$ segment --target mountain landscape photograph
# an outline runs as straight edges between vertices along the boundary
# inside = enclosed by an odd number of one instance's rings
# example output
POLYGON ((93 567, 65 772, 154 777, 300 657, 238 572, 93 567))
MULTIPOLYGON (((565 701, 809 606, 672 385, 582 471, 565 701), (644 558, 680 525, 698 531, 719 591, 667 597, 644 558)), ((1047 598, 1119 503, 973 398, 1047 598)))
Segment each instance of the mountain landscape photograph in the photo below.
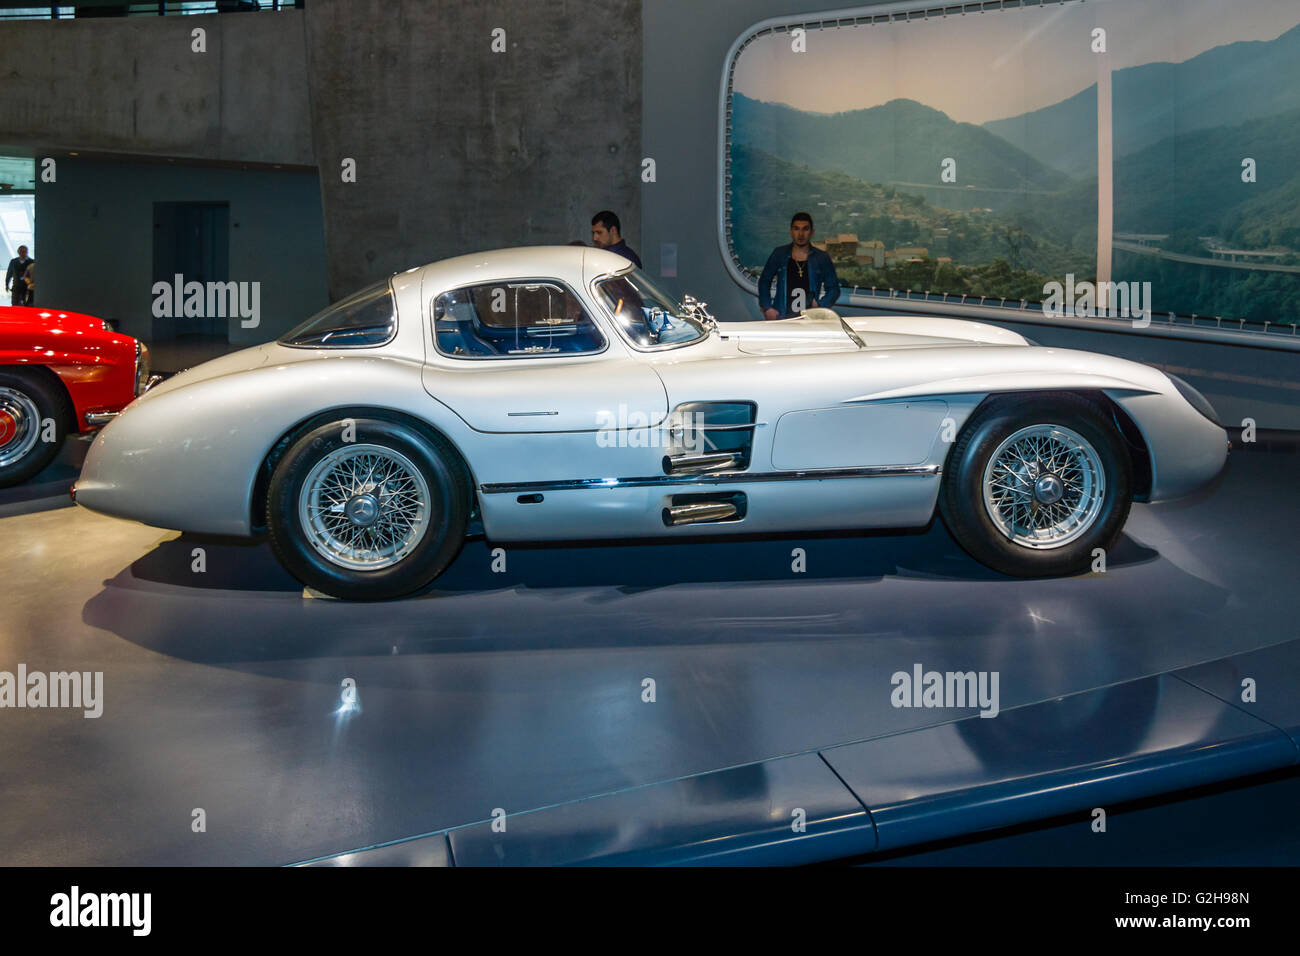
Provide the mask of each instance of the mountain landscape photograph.
POLYGON ((1242 0, 1230 9, 1196 0, 1144 0, 1124 6, 1074 3, 993 11, 962 20, 961 53, 945 45, 956 21, 881 23, 806 32, 806 52, 796 52, 788 34, 776 32, 753 41, 738 57, 729 101, 731 132, 728 160, 731 242, 737 259, 756 276, 773 247, 788 241, 789 217, 801 209, 814 215, 817 244, 831 253, 843 284, 1041 302, 1044 284, 1073 274, 1077 280, 1151 281, 1155 311, 1294 324, 1300 312, 1300 131, 1300 5, 1290 0, 1242 0), (1109 216, 1099 215, 1098 129, 1108 135, 1106 175, 1114 194, 1109 216), (1099 223, 1111 258, 1099 270, 1099 223), (1141 50, 1126 44, 1141 35, 1141 50))

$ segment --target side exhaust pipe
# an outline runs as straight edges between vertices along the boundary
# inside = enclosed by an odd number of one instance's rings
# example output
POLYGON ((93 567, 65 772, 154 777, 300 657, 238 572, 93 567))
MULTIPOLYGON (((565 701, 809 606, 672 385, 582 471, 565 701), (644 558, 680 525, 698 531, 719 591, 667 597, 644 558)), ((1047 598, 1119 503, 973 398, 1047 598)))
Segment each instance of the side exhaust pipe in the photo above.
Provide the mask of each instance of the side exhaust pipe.
POLYGON ((663 510, 663 520, 666 526, 678 526, 699 523, 721 521, 736 517, 738 510, 735 504, 727 501, 699 502, 671 506, 663 510))
POLYGON ((737 466, 739 462, 738 456, 733 453, 726 452, 694 455, 665 456, 662 463, 664 472, 670 474, 718 471, 737 466))

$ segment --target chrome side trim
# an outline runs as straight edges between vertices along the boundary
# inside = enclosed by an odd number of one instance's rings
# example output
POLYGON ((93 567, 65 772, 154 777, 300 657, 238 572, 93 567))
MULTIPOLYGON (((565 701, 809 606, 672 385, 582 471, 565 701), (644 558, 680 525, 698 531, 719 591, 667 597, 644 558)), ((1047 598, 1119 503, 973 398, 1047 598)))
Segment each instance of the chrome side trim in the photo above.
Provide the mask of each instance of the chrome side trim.
POLYGON ((729 424, 717 425, 701 424, 682 426, 685 428, 694 431, 734 431, 751 430, 761 427, 767 426, 768 422, 755 422, 743 424, 729 424))
POLYGON ((554 491, 630 487, 733 484, 779 481, 796 481, 883 477, 933 476, 940 473, 939 465, 910 465, 906 466, 881 466, 854 468, 814 469, 759 473, 734 472, 693 474, 678 476, 665 475, 615 478, 593 478, 557 481, 482 484, 479 489, 486 494, 514 494, 538 491, 554 491))
POLYGON ((106 411, 102 412, 87 412, 85 415, 86 424, 93 427, 99 427, 107 424, 117 416, 119 412, 113 412, 106 411))

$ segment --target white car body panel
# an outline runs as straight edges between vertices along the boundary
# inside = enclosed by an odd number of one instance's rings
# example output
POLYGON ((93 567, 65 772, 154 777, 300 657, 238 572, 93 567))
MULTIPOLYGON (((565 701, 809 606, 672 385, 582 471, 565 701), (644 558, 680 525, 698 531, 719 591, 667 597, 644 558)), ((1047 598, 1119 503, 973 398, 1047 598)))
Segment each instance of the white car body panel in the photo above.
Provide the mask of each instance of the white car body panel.
POLYGON ((1073 350, 1028 347, 1021 335, 983 323, 908 317, 840 318, 828 309, 777 322, 725 322, 696 344, 640 350, 624 336, 593 290, 594 282, 631 265, 611 252, 567 247, 535 247, 464 256, 401 273, 391 280, 398 317, 394 338, 382 346, 344 350, 264 345, 217 359, 172 378, 139 399, 96 437, 75 490, 79 505, 161 527, 233 535, 255 534, 254 497, 269 454, 299 425, 322 414, 395 413, 435 429, 457 448, 470 469, 484 531, 493 540, 545 540, 923 526, 934 512, 947 450, 971 413, 992 393, 1053 390, 1103 392, 1130 416, 1151 451, 1152 500, 1186 494, 1218 474, 1226 455, 1226 434, 1192 407, 1164 373, 1132 362, 1073 350), (602 352, 477 360, 444 355, 435 348, 431 328, 433 303, 441 293, 465 286, 533 279, 562 283, 578 296, 606 339, 602 352), (666 473, 665 419, 683 403, 754 403, 756 416, 748 466, 743 472, 702 475, 666 473), (749 504, 743 520, 667 527, 661 513, 673 495, 709 491, 743 492, 749 504))

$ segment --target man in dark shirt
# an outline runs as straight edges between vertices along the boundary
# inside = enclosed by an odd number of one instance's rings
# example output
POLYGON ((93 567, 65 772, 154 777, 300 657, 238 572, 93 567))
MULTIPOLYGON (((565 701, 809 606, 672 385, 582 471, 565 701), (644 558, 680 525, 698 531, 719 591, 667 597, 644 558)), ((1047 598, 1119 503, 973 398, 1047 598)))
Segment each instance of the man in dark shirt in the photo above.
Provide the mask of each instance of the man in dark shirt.
POLYGON ((27 285, 23 278, 28 265, 34 261, 28 257, 26 245, 20 245, 17 250, 17 256, 10 260, 6 274, 5 283, 5 291, 11 291, 11 305, 18 306, 27 304, 28 294, 27 285))
POLYGON ((830 306, 839 298, 840 288, 832 260, 827 253, 812 246, 813 222, 809 213, 799 212, 792 217, 790 229, 792 243, 774 248, 759 279, 759 300, 765 318, 771 320, 796 316, 807 309, 830 306), (774 281, 776 285, 775 294, 772 289, 774 281))
POLYGON ((621 224, 617 215, 610 210, 603 210, 595 215, 591 221, 593 245, 621 255, 634 263, 639 268, 643 267, 641 261, 635 252, 621 238, 621 224))

